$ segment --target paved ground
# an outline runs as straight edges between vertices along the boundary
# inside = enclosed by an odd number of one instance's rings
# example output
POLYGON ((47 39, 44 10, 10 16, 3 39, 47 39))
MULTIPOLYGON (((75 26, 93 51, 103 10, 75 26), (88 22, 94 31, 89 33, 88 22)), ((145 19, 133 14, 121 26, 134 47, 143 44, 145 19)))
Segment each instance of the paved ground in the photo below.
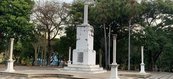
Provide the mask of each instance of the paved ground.
MULTIPOLYGON (((17 71, 13 72, 16 74, 7 74, 1 73, 7 68, 4 66, 0 66, 0 71, 1 71, 0 75, 0 79, 83 79, 81 78, 90 79, 108 79, 110 75, 110 71, 103 73, 93 74, 85 73, 81 73, 65 72, 58 69, 62 69, 61 68, 53 67, 46 67, 34 66, 36 67, 28 66, 15 66, 15 70, 17 71), (27 78, 22 75, 17 75, 18 73, 23 74, 28 74, 32 75, 34 74, 38 74, 41 76, 37 77, 27 78), (69 78, 67 77, 72 76, 73 74, 74 78, 69 78), (48 76, 51 74, 53 74, 53 76, 48 76), (57 75, 60 74, 62 75, 57 75), (56 78, 59 77, 61 78, 56 78), (65 77, 67 78, 62 78, 65 77)), ((161 72, 150 72, 151 76, 148 78, 146 79, 173 79, 173 73, 161 72)), ((135 75, 139 73, 137 72, 131 72, 123 71, 119 71, 119 75, 120 79, 140 79, 135 76, 135 75), (123 74, 129 74, 127 75, 121 75, 123 74)))

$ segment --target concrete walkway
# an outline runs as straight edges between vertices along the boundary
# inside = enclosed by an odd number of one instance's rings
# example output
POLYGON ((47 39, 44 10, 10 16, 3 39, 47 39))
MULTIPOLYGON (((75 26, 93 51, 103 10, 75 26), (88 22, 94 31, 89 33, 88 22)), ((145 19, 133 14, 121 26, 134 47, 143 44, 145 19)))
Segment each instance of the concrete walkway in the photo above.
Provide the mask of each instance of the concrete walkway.
MULTIPOLYGON (((103 73, 92 74, 90 73, 84 73, 68 72, 62 71, 62 68, 52 67, 47 67, 33 66, 35 67, 29 66, 15 66, 15 69, 16 71, 12 73, 4 73, 3 71, 6 69, 5 66, 0 66, 0 79, 108 79, 110 75, 110 71, 103 73), (34 77, 26 77, 26 75, 29 76, 36 76, 34 77), (69 78, 69 76, 73 77, 74 78, 69 78)), ((161 72, 152 72, 150 77, 146 79, 173 79, 173 73, 161 72)), ((131 72, 123 71, 119 71, 119 75, 120 79, 145 79, 143 78, 139 78, 135 75, 140 73, 136 72, 131 72), (129 75, 124 75, 124 74, 128 74, 129 75)))

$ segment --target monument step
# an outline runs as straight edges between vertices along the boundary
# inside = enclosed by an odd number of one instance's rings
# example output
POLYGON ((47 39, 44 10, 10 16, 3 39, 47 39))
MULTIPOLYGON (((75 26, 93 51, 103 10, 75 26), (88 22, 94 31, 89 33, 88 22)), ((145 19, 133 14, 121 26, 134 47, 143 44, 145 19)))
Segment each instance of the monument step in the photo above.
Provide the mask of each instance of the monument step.
POLYGON ((76 67, 89 68, 100 68, 100 66, 98 65, 79 65, 71 64, 67 66, 70 67, 76 67))
POLYGON ((83 68, 71 67, 66 67, 63 69, 69 70, 73 70, 86 71, 94 71, 99 70, 103 70, 103 68, 83 68))
POLYGON ((64 71, 75 72, 77 72, 82 73, 80 72, 87 73, 103 73, 107 71, 102 69, 104 68, 100 67, 98 66, 100 65, 69 65, 68 67, 64 67, 64 71))

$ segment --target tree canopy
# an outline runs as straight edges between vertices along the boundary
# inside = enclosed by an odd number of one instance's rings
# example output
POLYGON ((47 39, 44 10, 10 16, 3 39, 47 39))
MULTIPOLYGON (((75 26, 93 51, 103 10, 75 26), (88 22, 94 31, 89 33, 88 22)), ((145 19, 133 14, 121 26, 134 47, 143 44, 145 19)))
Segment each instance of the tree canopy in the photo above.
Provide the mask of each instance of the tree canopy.
MULTIPOLYGON (((131 28, 132 32, 131 36, 132 42, 131 40, 132 49, 131 47, 132 52, 131 57, 133 61, 131 62, 132 64, 133 69, 139 66, 140 61, 135 61, 136 59, 140 60, 140 47, 143 45, 145 48, 145 55, 146 59, 145 60, 147 68, 147 69, 152 70, 155 66, 156 65, 160 67, 164 65, 159 63, 167 63, 159 60, 161 60, 161 59, 165 60, 170 58, 169 56, 163 59, 163 55, 165 57, 167 53, 171 54, 172 42, 172 30, 169 30, 172 28, 173 18, 172 20, 173 10, 173 2, 170 0, 164 1, 166 0, 160 0, 146 1, 142 0, 141 4, 136 2, 137 1, 131 0, 99 0, 97 1, 95 6, 90 5, 89 12, 89 23, 93 26, 94 26, 95 33, 94 44, 95 49, 98 54, 98 50, 101 49, 104 51, 104 31, 103 26, 104 24, 106 28, 109 28, 109 29, 105 30, 107 35, 109 30, 111 28, 113 32, 111 33, 115 33, 118 34, 117 53, 118 58, 117 62, 119 63, 121 68, 127 68, 127 59, 128 54, 127 50, 128 46, 128 29, 130 19, 131 21, 131 28)), ((82 23, 83 13, 83 4, 80 0, 72 4, 71 12, 71 16, 72 24, 77 25, 81 23, 82 23)), ((172 64, 170 60, 169 64, 172 64)), ((65 30, 69 32, 71 31, 67 30, 65 30)))

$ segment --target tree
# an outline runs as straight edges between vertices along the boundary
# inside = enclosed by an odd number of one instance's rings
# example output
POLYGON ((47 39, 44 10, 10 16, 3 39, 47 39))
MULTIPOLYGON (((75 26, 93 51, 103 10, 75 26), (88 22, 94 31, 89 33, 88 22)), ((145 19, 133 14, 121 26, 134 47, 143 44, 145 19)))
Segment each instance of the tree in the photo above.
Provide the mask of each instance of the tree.
MULTIPOLYGON (((114 31, 111 33, 114 33, 118 35, 118 39, 116 40, 124 40, 122 44, 119 41, 119 43, 124 45, 120 45, 125 47, 122 48, 126 48, 126 44, 124 42, 125 42, 124 38, 128 39, 126 37, 128 34, 128 27, 130 19, 132 22, 132 24, 140 22, 139 16, 142 12, 142 8, 135 0, 133 3, 133 7, 131 7, 131 2, 128 1, 130 0, 108 0, 110 1, 104 0, 99 0, 99 2, 97 3, 95 8, 92 9, 94 9, 92 15, 95 15, 90 17, 93 19, 90 20, 93 25, 94 25, 96 30, 98 30, 98 27, 101 25, 105 25, 108 30, 107 29, 106 34, 111 30, 114 31), (130 17, 134 16, 133 17, 133 18, 130 17), (92 18, 93 16, 94 18, 92 18)), ((108 56, 111 56, 109 54, 109 52, 107 57, 105 53, 105 59, 108 59, 109 60, 113 58, 108 56)), ((109 35, 107 35, 109 40, 110 38, 112 42, 112 40, 111 36, 109 35)), ((112 49, 112 44, 108 47, 112 49)), ((101 38, 99 37, 95 37, 99 40, 101 38)), ((105 60, 105 63, 110 61, 107 61, 105 60)), ((118 49, 117 51, 122 51, 118 49)), ((124 52, 128 50, 123 50, 124 52)), ((103 32, 102 30, 102 34, 103 36, 103 32)), ((107 37, 105 37, 106 38, 107 40, 107 37)), ((111 52, 110 54, 112 54, 111 52)), ((108 64, 110 64, 109 62, 108 64)))
POLYGON ((29 39, 30 39, 30 35, 32 34, 32 23, 28 22, 30 21, 30 16, 33 5, 33 1, 29 0, 1 0, 0 3, 0 29, 1 27, 0 32, 0 45, 2 49, 0 49, 0 50, 4 52, 4 50, 6 55, 7 53, 8 48, 9 44, 9 41, 8 41, 11 37, 15 38, 14 53, 16 53, 15 56, 15 57, 19 57, 21 53, 21 51, 19 51, 18 46, 18 42, 20 42, 20 43, 29 39))
POLYGON ((140 24, 145 28, 139 33, 138 39, 134 34, 135 39, 139 41, 140 41, 138 45, 144 45, 146 50, 147 57, 148 69, 150 70, 154 70, 154 69, 157 64, 158 59, 167 52, 170 50, 166 50, 167 47, 172 45, 168 44, 172 42, 170 37, 168 37, 169 31, 166 29, 169 28, 172 26, 172 13, 173 9, 172 7, 173 3, 172 1, 156 0, 155 1, 147 2, 143 2, 142 4, 144 8, 144 10, 141 17, 143 17, 143 22, 140 24))
POLYGON ((42 34, 46 33, 45 37, 47 40, 48 49, 47 54, 48 55, 47 58, 48 66, 50 63, 50 59, 52 50, 51 47, 51 40, 53 40, 60 32, 63 28, 63 27, 68 19, 68 4, 64 3, 61 4, 57 2, 50 2, 48 1, 42 4, 36 5, 36 6, 33 11, 33 15, 34 17, 33 22, 35 22, 37 30, 35 31, 42 32, 41 34, 42 34))
POLYGON ((0 19, 1 19, 0 23, 1 23, 0 27, 2 28, 1 31, 1 36, 9 37, 13 37, 23 39, 25 39, 32 28, 31 28, 32 26, 30 22, 29 24, 31 11, 33 5, 32 1, 28 1, 28 0, 27 1, 23 0, 18 1, 18 0, 11 1, 1 0, 0 5, 0 19))
POLYGON ((74 26, 70 26, 66 27, 66 29, 65 31, 66 35, 61 37, 60 36, 60 40, 56 42, 55 47, 54 45, 54 49, 58 49, 55 51, 58 51, 58 53, 61 57, 62 55, 62 58, 68 60, 69 50, 68 51, 69 47, 73 47, 71 48, 74 49, 76 44, 76 27, 74 26))

